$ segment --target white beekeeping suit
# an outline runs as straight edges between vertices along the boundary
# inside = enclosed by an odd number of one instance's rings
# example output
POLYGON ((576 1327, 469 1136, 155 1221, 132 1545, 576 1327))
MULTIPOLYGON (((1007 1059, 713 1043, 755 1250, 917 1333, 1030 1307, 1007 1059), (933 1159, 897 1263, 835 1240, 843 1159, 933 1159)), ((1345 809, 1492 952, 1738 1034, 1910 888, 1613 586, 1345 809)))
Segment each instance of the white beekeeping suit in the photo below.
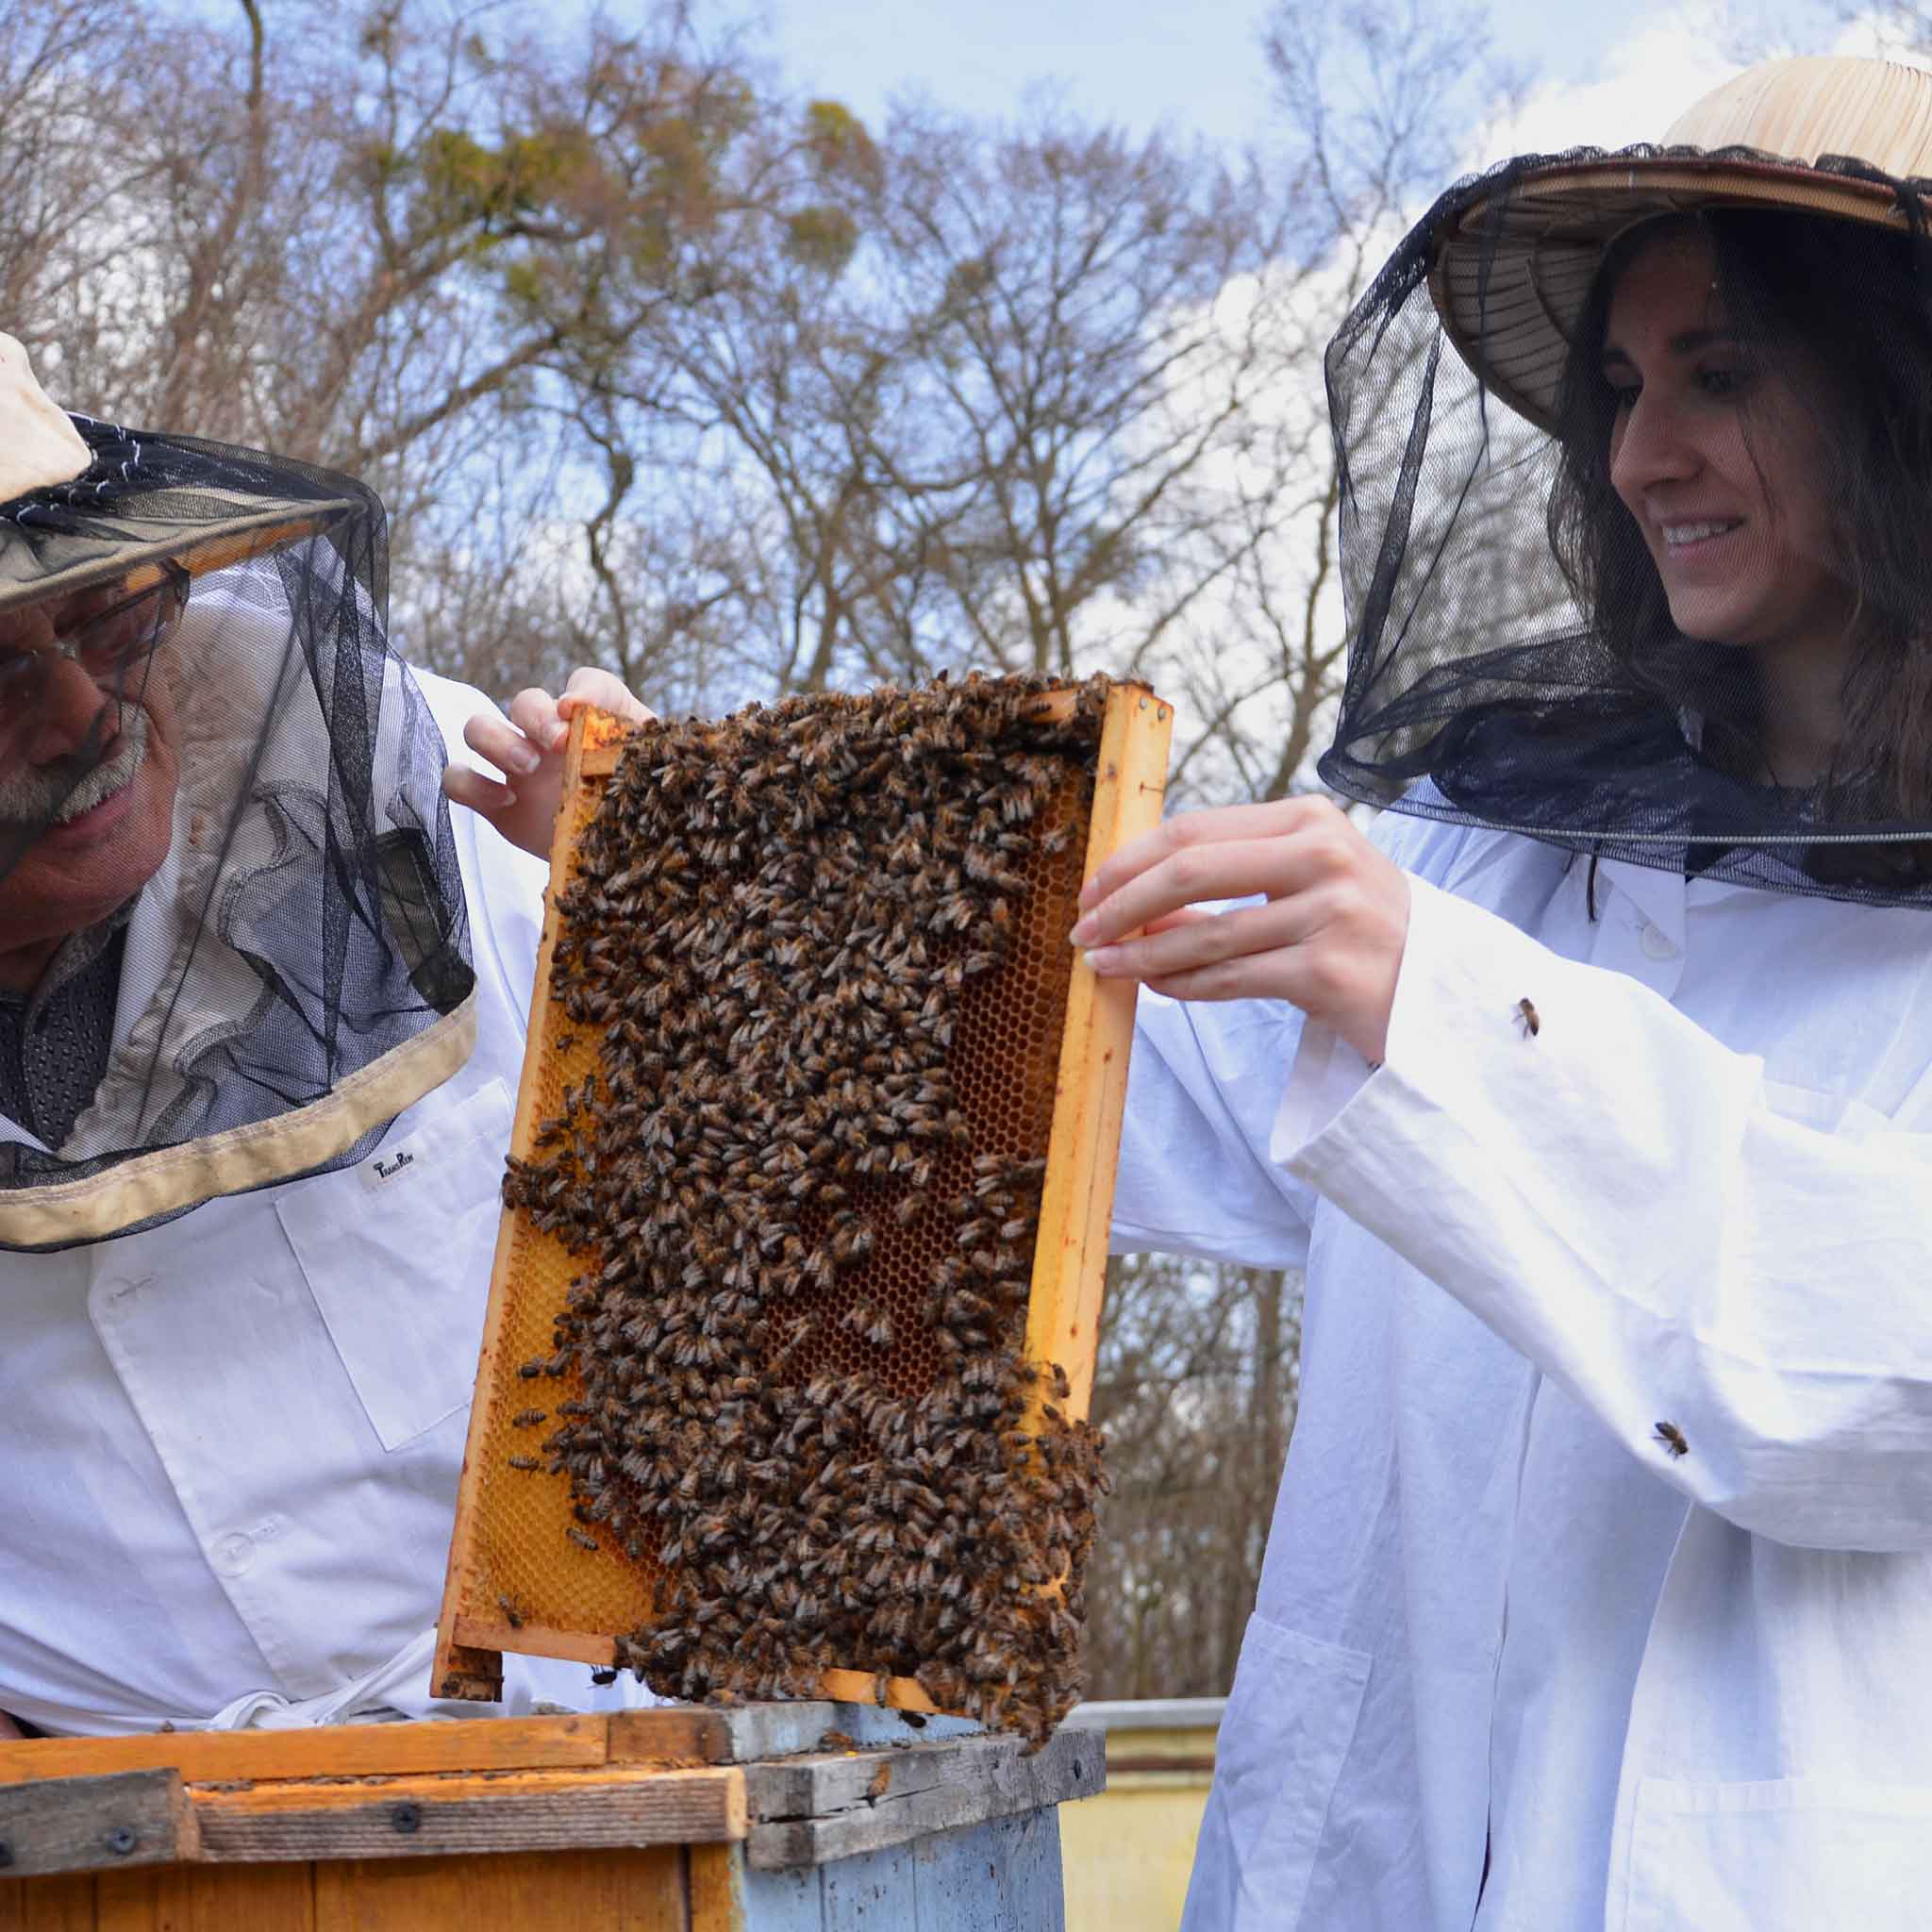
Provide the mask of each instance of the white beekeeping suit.
POLYGON ((1115 1243, 1307 1271, 1299 1415, 1227 1715, 1186 1916, 1187 1932, 1627 1932, 1920 1927, 1932 1891, 1932 849, 1921 671, 1932 622, 1915 519, 1919 422, 1882 385, 1932 383, 1924 214, 1905 179, 1932 174, 1932 76, 1874 61, 1790 61, 1756 70, 1690 112, 1661 149, 1523 159, 1451 192, 1408 240, 1331 350, 1354 638, 1330 784, 1395 806, 1372 837, 1407 875, 1407 931, 1377 1064, 1280 1000, 1171 1001, 1142 992, 1116 1208, 1115 1243), (1798 643, 1828 657, 1819 760, 1797 770, 1769 640, 1790 641, 1743 593, 1790 580, 1845 591, 1798 643), (1488 597, 1480 573, 1511 516, 1515 578, 1488 597), (1506 464, 1480 426, 1518 413, 1506 464))

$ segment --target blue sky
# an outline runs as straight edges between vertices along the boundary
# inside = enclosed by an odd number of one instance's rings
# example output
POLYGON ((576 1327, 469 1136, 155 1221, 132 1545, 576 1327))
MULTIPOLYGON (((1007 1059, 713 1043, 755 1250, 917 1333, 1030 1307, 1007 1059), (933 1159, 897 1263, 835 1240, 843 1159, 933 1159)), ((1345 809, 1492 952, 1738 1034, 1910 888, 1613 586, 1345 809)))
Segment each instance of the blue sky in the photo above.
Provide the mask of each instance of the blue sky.
MULTIPOLYGON (((917 88, 941 107, 995 116, 1010 109, 1032 79, 1057 79, 1084 116, 1147 128, 1164 120, 1179 129, 1241 139, 1263 132, 1267 97, 1257 48, 1258 0, 943 0, 943 4, 909 5, 901 0, 766 0, 774 49, 793 84, 838 96, 866 118, 877 118, 895 91, 917 88)), ((1647 22, 1685 18, 1685 7, 1580 6, 1561 0, 1496 0, 1488 9, 1498 42, 1556 85, 1587 80, 1613 49, 1647 22)))

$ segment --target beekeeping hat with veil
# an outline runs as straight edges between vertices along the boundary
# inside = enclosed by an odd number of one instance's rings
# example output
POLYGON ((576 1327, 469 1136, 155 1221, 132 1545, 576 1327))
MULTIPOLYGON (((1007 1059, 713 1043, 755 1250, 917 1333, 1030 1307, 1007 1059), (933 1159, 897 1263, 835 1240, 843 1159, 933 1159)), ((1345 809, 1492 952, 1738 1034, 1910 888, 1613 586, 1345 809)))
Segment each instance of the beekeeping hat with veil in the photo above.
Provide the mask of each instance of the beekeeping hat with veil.
POLYGON ((398 1113, 461 1065, 474 1037, 468 929, 451 828, 440 790, 443 745, 424 700, 386 641, 386 525, 379 501, 360 484, 312 467, 197 439, 136 431, 56 408, 39 386, 16 340, 0 335, 0 958, 33 963, 11 979, 9 1052, 22 1055, 23 1025, 61 1020, 46 991, 74 958, 119 958, 118 978, 98 982, 98 1055, 78 1095, 37 1119, 17 1058, 0 1127, 0 1248, 53 1249, 124 1234, 209 1200, 356 1158, 398 1113))
MULTIPOLYGON (((1888 61, 1837 58, 1778 60, 1749 70, 1695 104, 1653 145, 1522 156, 1452 187, 1404 241, 1331 343, 1326 375, 1341 475, 1341 549, 1351 651, 1336 739, 1320 771, 1343 794, 1443 819, 1513 829, 1569 849, 1781 891, 1932 907, 1932 258, 1924 196, 1932 172, 1932 75, 1888 61), (1816 458, 1811 478, 1831 514, 1822 562, 1844 610, 1837 748, 1807 771, 1779 770, 1766 751, 1770 693, 1752 639, 1680 631, 1651 548, 1610 481, 1610 435, 1619 406, 1602 370, 1605 329, 1618 278, 1665 229, 1707 249, 1712 322, 1746 362, 1784 371, 1816 458)), ((1735 403, 1752 463, 1774 439, 1748 386, 1735 403)), ((1777 475, 1758 465, 1775 524, 1777 475)))

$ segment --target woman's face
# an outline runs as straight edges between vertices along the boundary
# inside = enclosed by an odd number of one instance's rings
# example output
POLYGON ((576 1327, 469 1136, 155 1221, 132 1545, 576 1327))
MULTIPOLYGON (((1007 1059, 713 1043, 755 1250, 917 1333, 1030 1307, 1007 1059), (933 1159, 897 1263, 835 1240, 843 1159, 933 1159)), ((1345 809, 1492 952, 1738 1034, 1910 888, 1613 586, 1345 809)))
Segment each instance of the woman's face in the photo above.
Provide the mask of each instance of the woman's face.
POLYGON ((1790 384, 1791 358, 1767 358, 1761 345, 1730 335, 1715 287, 1713 257, 1707 237, 1678 231, 1660 236, 1636 255, 1616 288, 1608 314, 1602 374, 1618 398, 1609 451, 1612 487, 1638 524, 1657 570, 1674 625, 1687 637, 1744 646, 1840 655, 1853 599, 1833 565, 1825 442, 1814 416, 1790 384))

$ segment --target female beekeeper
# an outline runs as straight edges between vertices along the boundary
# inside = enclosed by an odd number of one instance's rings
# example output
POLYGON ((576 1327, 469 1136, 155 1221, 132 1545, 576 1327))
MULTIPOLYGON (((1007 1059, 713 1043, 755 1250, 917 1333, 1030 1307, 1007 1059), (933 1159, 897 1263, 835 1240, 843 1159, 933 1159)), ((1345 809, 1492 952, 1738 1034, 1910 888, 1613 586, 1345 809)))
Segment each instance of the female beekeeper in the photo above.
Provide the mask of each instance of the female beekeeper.
POLYGON ((1932 75, 1880 62, 1805 59, 1760 66, 1697 104, 1655 149, 1522 158, 1448 192, 1398 251, 1330 350, 1353 648, 1329 784, 1393 808, 1367 838, 1312 798, 1179 817, 1101 867, 1074 936, 1096 969, 1144 984, 1115 1242, 1308 1270, 1300 1410, 1260 1588, 1225 1719, 1185 1923, 1194 1932, 1924 1926, 1932 1908, 1932 248, 1914 178, 1932 174, 1932 75))

